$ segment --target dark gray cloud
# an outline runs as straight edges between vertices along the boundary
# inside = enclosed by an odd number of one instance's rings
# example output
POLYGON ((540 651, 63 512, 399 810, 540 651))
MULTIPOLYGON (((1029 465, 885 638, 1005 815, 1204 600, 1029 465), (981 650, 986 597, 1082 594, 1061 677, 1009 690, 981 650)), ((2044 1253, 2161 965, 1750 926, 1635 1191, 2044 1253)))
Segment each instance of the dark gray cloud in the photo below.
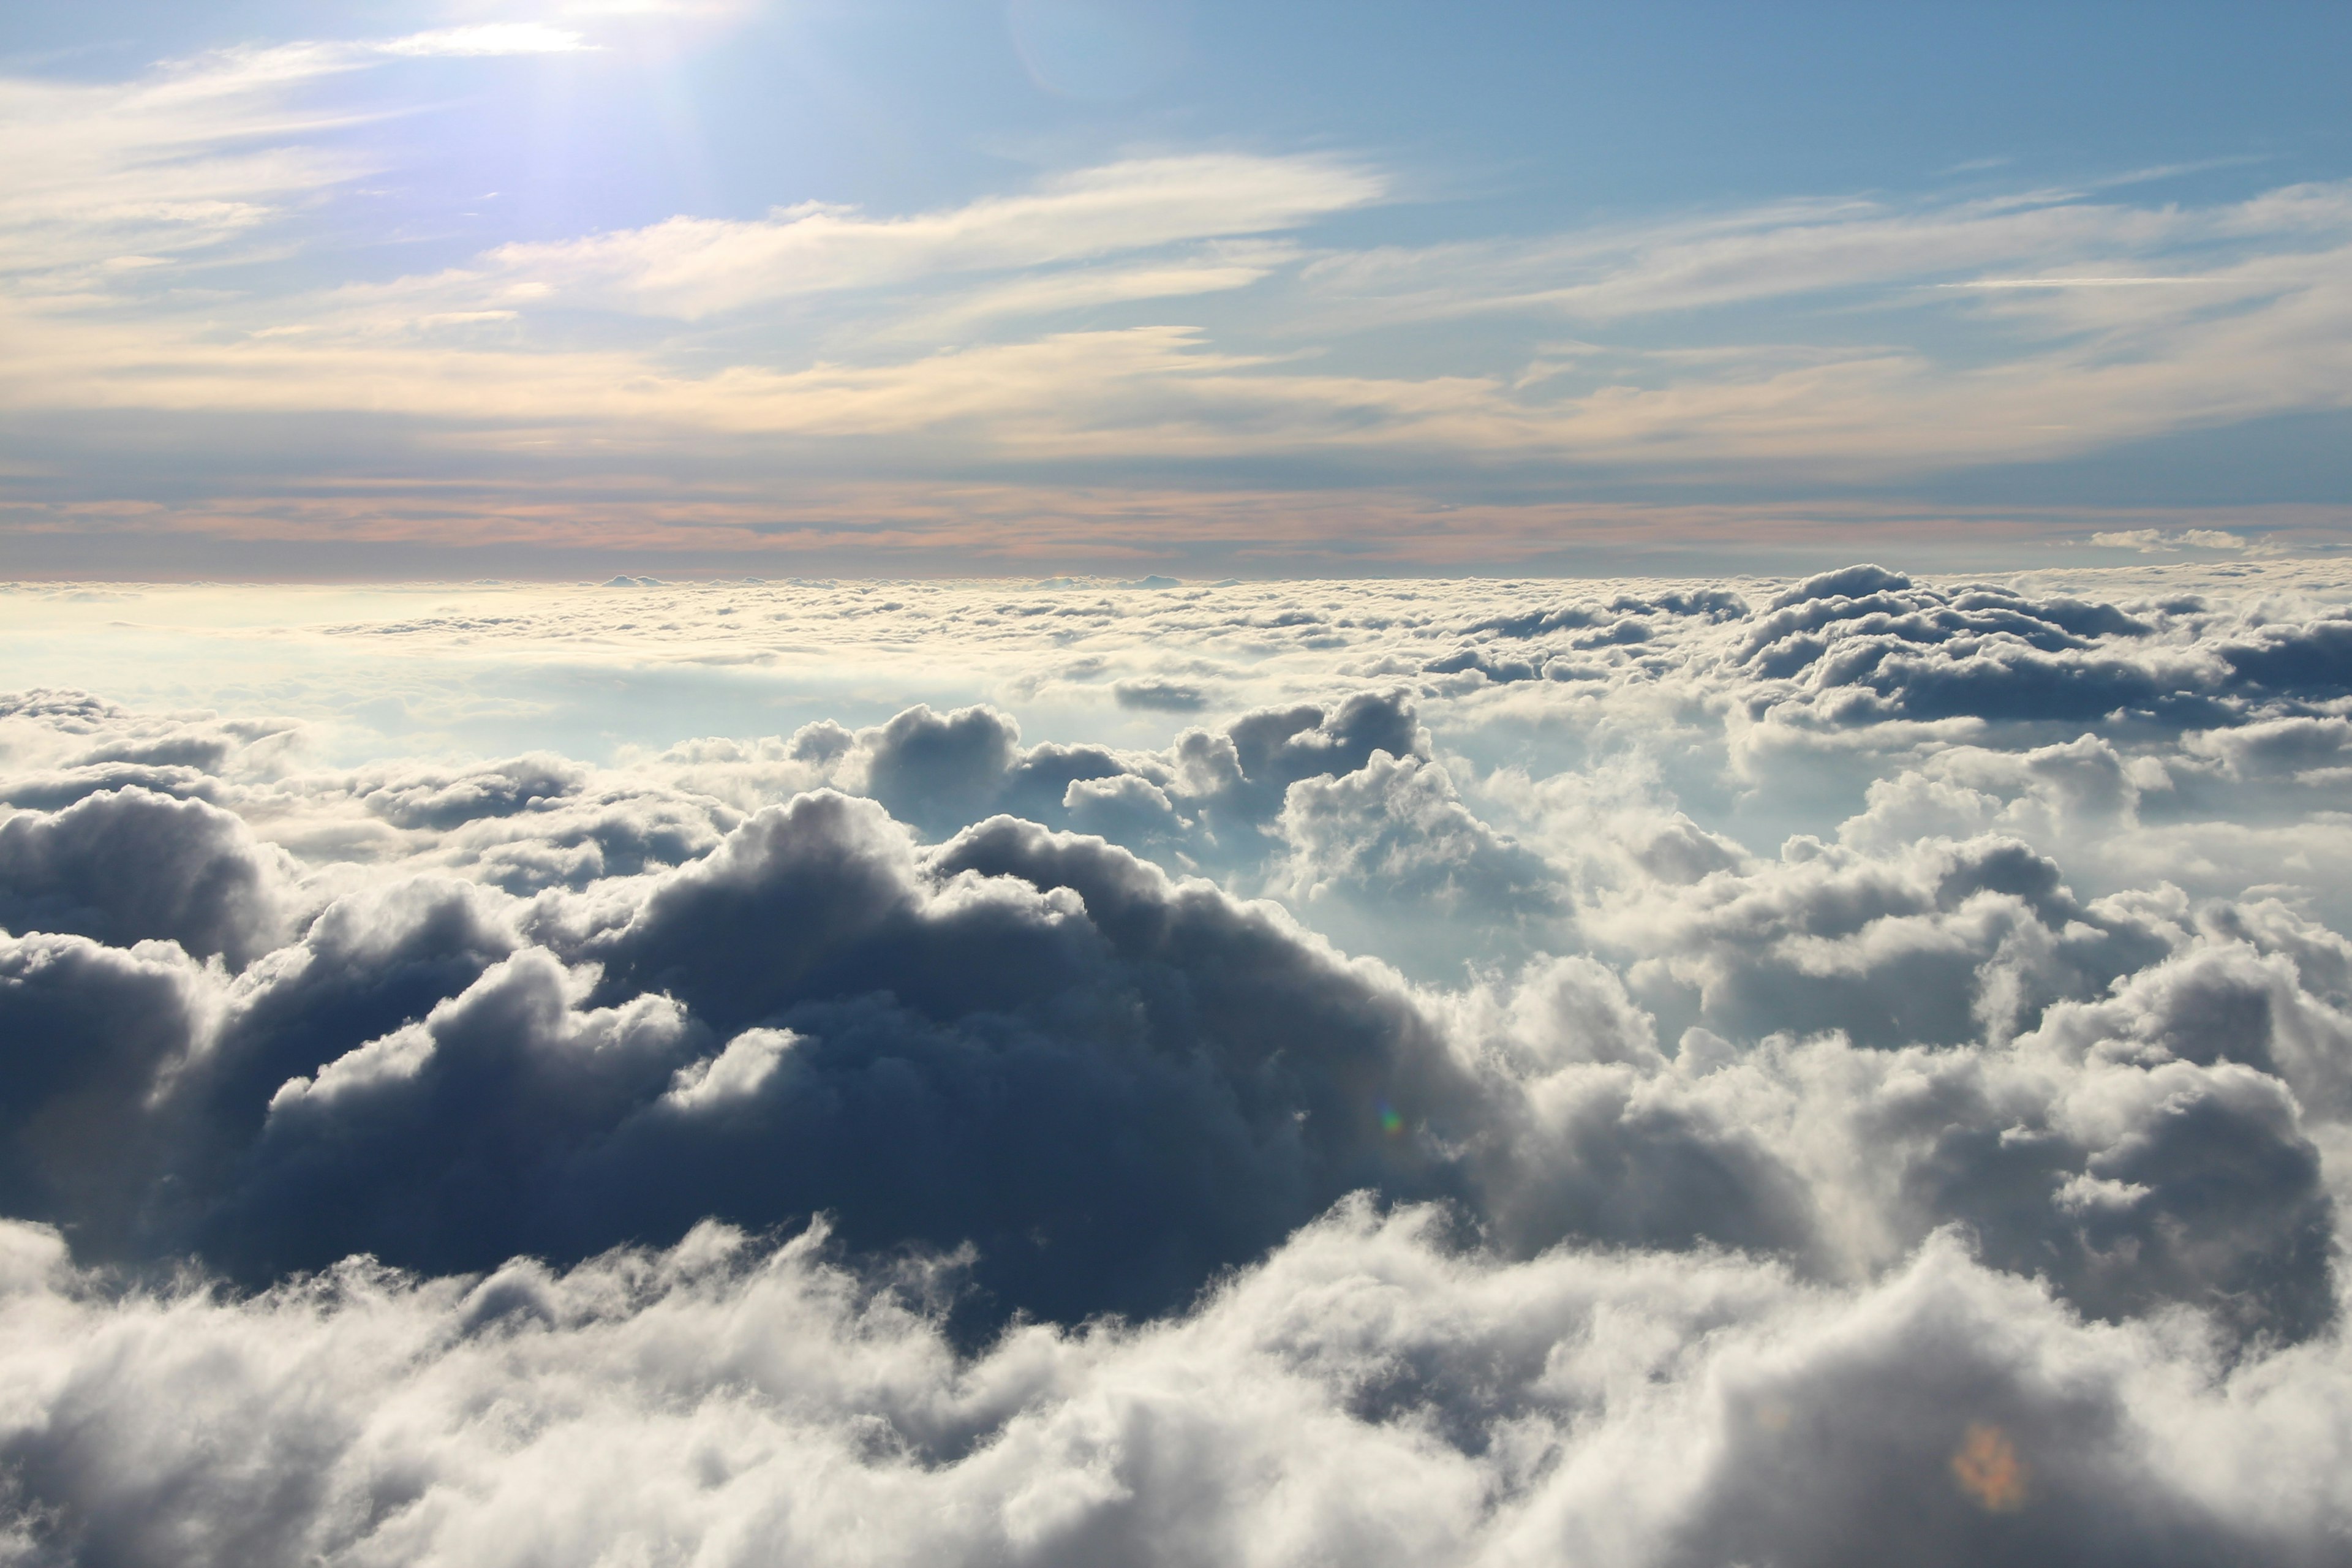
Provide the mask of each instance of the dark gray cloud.
POLYGON ((218 790, 220 782, 202 769, 191 766, 119 763, 104 763, 68 768, 35 771, 14 775, 6 779, 7 805, 42 811, 57 811, 94 795, 134 787, 176 797, 208 798, 218 790))
POLYGON ((1207 706, 1207 697, 1199 686, 1159 677, 1123 679, 1114 684, 1114 694, 1120 706, 1138 710, 1179 712, 1197 711, 1207 706))
MULTIPOLYGON (((827 1210, 859 1244, 984 1242, 978 1279, 1003 1304, 1066 1316, 1164 1309, 1359 1185, 1443 1191, 1445 1164, 1423 1147, 1428 1124, 1475 1121, 1472 1091, 1407 992, 1322 950, 1279 918, 1200 885, 1182 889, 1120 849, 1001 817, 925 857, 877 805, 822 792, 756 816, 700 862, 648 880, 629 903, 541 901, 528 924, 547 945, 522 949, 462 887, 417 884, 330 908, 299 942, 261 962, 205 1020, 183 1008, 143 1057, 107 1068, 104 1108, 80 1110, 89 1143, 29 1138, 36 1163, 124 1172, 123 1142, 152 1143, 151 1203, 97 1220, 62 1197, 19 1209, 88 1230, 89 1245, 128 1258, 189 1247, 248 1279, 328 1264, 352 1249, 428 1270, 488 1267, 518 1250, 573 1258, 637 1236, 674 1236, 709 1214, 761 1226, 827 1210), (754 1072, 745 1029, 781 1043, 754 1072), (1411 1137, 1384 1130, 1390 1112, 1410 1119, 1411 1137)), ((62 1023, 12 994, 14 1035, 35 1063, 98 1058, 110 1014, 62 1023)), ((35 1106, 83 1090, 32 1077, 11 1098, 35 1106)), ((92 1008, 129 985, 101 976, 83 984, 92 1008)), ((82 944, 85 964, 115 951, 82 944)))
POLYGON ((1690 880, 1687 841, 1674 835, 1663 852, 1654 839, 1641 853, 1668 859, 1683 891, 1657 891, 1624 910, 1625 931, 1646 957, 1641 984, 1656 1007, 1680 1019, 1738 1037, 1835 1030, 1864 1045, 1956 1044, 2008 1032, 2057 999, 2087 996, 2167 954, 2171 940, 2168 927, 2133 910, 2092 909, 2063 883, 2059 866, 2019 841, 1990 836, 1912 847, 1892 855, 1870 855, 1810 839, 1792 839, 1780 859, 1744 870, 1718 863, 1690 880))
POLYGON ((920 705, 897 716, 886 725, 859 737, 856 766, 862 789, 907 819, 927 827, 951 828, 987 814, 1007 785, 1007 774, 1022 755, 1017 725, 1004 716, 986 708, 967 708, 941 716, 920 705))
MULTIPOLYGON (((2305 1339, 2331 1322, 2332 1204, 2268 1033, 2221 980, 2168 985, 2147 1045, 2079 1082, 2035 1082, 2018 1052, 1967 1042, 2166 955, 2164 941, 2073 903, 2045 860, 1995 840, 1888 867, 1826 854, 1745 891, 1729 872, 1702 879, 1703 1016, 1719 1029, 1837 1028, 1830 1042, 1698 1079, 1658 1050, 1651 1023, 1603 969, 1570 986, 1536 975, 1506 1024, 1480 1032, 1401 981, 1340 958, 1273 910, 1165 874, 1111 844, 999 816, 928 851, 875 803, 820 791, 754 815, 709 855, 677 869, 509 909, 466 883, 415 881, 342 899, 236 981, 147 959, 138 984, 181 998, 140 1032, 116 1038, 114 950, 86 942, 29 967, 79 999, 69 1007, 12 992, 31 1129, 18 1135, 25 1215, 70 1225, 94 1257, 199 1256, 254 1281, 360 1251, 427 1272, 488 1268, 518 1251, 568 1259, 716 1216, 758 1227, 828 1212, 857 1247, 980 1245, 977 1312, 1160 1311, 1355 1189, 1451 1199, 1517 1253, 1573 1237, 1676 1247, 1709 1241, 1778 1252, 1832 1278, 1869 1265, 1822 1206, 1874 1211, 1884 1253, 1962 1220, 2002 1265, 2044 1273, 2088 1311, 2126 1316, 2189 1301, 2253 1335, 2305 1339), (1899 1116, 1821 1076, 1822 1058, 1867 1060, 1857 1042, 1945 1041, 1952 1055, 1898 1069, 1942 1088, 1899 1116), (1877 1163, 1876 1182, 1835 1175, 1756 1109, 1791 1093, 1877 1163), (50 1136, 50 1100, 68 1104, 82 1142, 50 1136), (58 1059, 106 1064, 96 1081, 55 1078, 58 1059)), ((2292 972, 2271 982, 2309 1012, 2292 972)), ((1373 781, 1401 765, 1375 752, 1373 781)))
POLYGON ((493 767, 457 772, 407 772, 379 783, 364 778, 354 786, 366 809, 400 826, 446 829, 476 819, 503 817, 572 795, 580 789, 585 771, 562 758, 540 755, 515 759, 493 767))
POLYGON ((2244 641, 2222 644, 2220 654, 2238 679, 2262 692, 2305 699, 2332 699, 2352 694, 2352 620, 2340 613, 2297 626, 2262 626, 2244 641))
POLYGON ((257 840, 240 817, 195 799, 174 799, 135 785, 89 795, 53 814, 24 813, 0 822, 0 928, 83 933, 121 945, 150 939, 173 940, 198 956, 222 955, 237 966, 278 944, 286 933, 289 859, 281 851, 257 840))
POLYGON ((2177 728, 2227 725, 2280 701, 2297 706, 2343 696, 2352 624, 2330 613, 2299 624, 2265 624, 2262 616, 2236 636, 2183 646, 2176 632, 2206 629, 2201 600, 2126 608, 2063 595, 2042 596, 1992 585, 1938 590, 1872 566, 1816 576, 1789 591, 1748 626, 1737 648, 1740 662, 1759 679, 1800 680, 1808 698, 1843 722, 1970 717, 2006 721, 2083 723, 2116 717, 2177 728))

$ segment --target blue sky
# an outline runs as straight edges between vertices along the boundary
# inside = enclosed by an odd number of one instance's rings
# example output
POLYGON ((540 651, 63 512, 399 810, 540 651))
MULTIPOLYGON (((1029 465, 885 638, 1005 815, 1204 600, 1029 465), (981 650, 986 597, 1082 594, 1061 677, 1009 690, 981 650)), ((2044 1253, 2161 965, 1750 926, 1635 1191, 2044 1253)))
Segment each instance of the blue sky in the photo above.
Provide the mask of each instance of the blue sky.
POLYGON ((443 5, 93 5, 12 16, 0 30, 0 148, 18 173, 0 200, 0 569, 28 575, 567 574, 606 567, 908 572, 1581 570, 1735 559, 1763 569, 1879 554, 1953 565, 2335 547, 2352 516, 2352 121, 2340 107, 2352 15, 2330 6, 1261 6, 1151 0, 831 5, 741 0, 452 0, 443 5))

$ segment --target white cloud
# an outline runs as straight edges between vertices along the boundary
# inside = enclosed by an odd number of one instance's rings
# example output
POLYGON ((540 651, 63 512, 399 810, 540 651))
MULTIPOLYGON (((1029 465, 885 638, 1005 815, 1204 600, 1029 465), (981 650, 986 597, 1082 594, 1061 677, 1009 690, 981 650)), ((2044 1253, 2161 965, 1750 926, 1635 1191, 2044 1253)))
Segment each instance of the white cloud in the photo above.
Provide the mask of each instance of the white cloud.
MULTIPOLYGON (((1921 283, 1978 286, 1949 275, 1995 266, 2026 268, 2069 260, 2092 279, 2197 283, 2229 295, 2252 285, 2210 265, 2156 280, 2113 263, 2120 258, 2164 256, 2194 242, 2263 240, 2296 247, 2341 240, 2352 214, 2341 185, 2299 186, 2240 204, 2201 209, 2141 208, 2086 202, 2067 195, 1905 208, 1864 200, 1780 205, 1641 226, 1630 225, 1513 244, 1460 243, 1415 250, 1389 248, 1328 257, 1309 268, 1309 278, 1337 304, 1434 316, 1538 307, 1595 322, 1841 289, 1913 289, 1921 283)), ((2208 294, 2151 303, 2148 308, 2189 308, 2217 297, 2208 294)), ((2330 273, 2341 268, 2326 261, 2302 268, 2292 261, 2273 271, 2330 273)), ((2036 272, 2025 281, 2081 283, 2036 272)))
POLYGON ((933 341, 1002 320, 1049 315, 1130 301, 1176 298, 1245 288, 1267 279, 1298 256, 1295 247, 1279 241, 1239 241, 1217 244, 1200 254, 1127 266, 1103 265, 1075 267, 1019 276, 1000 284, 984 284, 943 301, 932 314, 913 316, 891 328, 907 336, 933 341))
MULTIPOLYGON (((985 198, 957 208, 898 218, 873 218, 853 209, 804 205, 752 223, 679 217, 649 227, 561 242, 510 245, 489 254, 493 270, 478 286, 539 285, 554 298, 692 319, 763 300, 832 290, 884 287, 956 273, 1033 268, 1192 240, 1281 229, 1381 198, 1383 182, 1370 171, 1320 158, 1192 154, 1114 163, 1051 177, 1029 194, 985 198)), ((1131 271, 1099 282, 1073 280, 1080 298, 1138 298, 1196 289, 1146 281, 1131 271)))
POLYGON ((2118 1542, 2148 1564, 2321 1554, 2352 1510, 2327 1441, 2347 1386, 2341 1350, 2325 1346, 2224 1371, 2161 1331, 2084 1329, 2024 1284, 1973 1267, 1948 1238, 1877 1289, 1824 1294, 1735 1258, 1655 1258, 1570 1252, 1517 1265, 1448 1252, 1432 1215, 1347 1209, 1298 1237, 1181 1322, 1074 1333, 1032 1325, 966 1360, 900 1289, 844 1269, 810 1237, 769 1252, 713 1226, 664 1254, 619 1254, 562 1272, 520 1264, 478 1280, 414 1282, 360 1267, 244 1303, 185 1294, 107 1302, 61 1267, 53 1236, 13 1229, 8 1368, 26 1387, 11 1436, 47 1510, 16 1525, 28 1549, 68 1540, 121 1562, 590 1562, 669 1551, 715 1562, 1058 1563, 1104 1560, 1314 1562, 1338 1546, 1355 1563, 1682 1562, 1694 1537, 1712 1559, 1916 1560, 2026 1548, 2068 1557, 2118 1542))
POLYGON ((590 47, 579 33, 541 23, 510 22, 479 24, 425 31, 359 47, 394 57, 488 57, 576 52, 590 47))
POLYGON ((16 274, 12 294, 80 307, 104 302, 107 291, 88 270, 153 266, 257 230, 294 200, 349 180, 363 169, 362 162, 307 144, 353 116, 298 102, 299 88, 400 58, 514 56, 572 51, 586 47, 578 33, 538 23, 492 23, 353 41, 312 41, 220 50, 160 65, 140 79, 110 84, 69 83, 31 77, 0 78, 0 156, 17 171, 0 197, 0 276, 16 274))
POLYGON ((2223 530, 2192 529, 2171 531, 2139 529, 2093 532, 2088 542, 2095 546, 2133 549, 2144 553, 2169 553, 2189 549, 2235 552, 2248 549, 2248 541, 2239 535, 2223 530))

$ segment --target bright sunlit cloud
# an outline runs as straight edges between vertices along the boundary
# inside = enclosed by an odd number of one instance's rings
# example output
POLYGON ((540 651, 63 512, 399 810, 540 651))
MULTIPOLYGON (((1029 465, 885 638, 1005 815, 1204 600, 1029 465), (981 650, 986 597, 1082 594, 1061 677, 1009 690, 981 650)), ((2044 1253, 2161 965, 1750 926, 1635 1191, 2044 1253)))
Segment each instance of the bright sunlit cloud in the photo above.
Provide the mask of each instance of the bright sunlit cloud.
POLYGON ((574 52, 590 47, 579 33, 539 23, 489 23, 428 31, 383 41, 372 47, 389 56, 486 57, 574 52))

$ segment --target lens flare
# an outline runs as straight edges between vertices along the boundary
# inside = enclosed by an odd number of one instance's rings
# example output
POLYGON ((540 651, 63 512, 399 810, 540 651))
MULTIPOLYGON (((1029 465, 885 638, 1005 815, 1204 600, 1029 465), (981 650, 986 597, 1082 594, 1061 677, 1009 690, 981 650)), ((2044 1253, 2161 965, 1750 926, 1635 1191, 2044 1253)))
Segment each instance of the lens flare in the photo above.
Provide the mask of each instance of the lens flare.
POLYGON ((1949 1461, 1955 1480, 1964 1493, 1990 1512, 2012 1512, 2022 1507, 2026 1497, 2027 1468, 2008 1435, 1996 1426, 1973 1422, 1968 1428, 1963 1444, 1949 1461))
POLYGON ((1010 0, 1008 20, 1016 49, 1036 85, 1057 96, 1095 103, 1115 103, 1131 99, 1159 84, 1183 62, 1189 21, 1182 0, 1010 0))

